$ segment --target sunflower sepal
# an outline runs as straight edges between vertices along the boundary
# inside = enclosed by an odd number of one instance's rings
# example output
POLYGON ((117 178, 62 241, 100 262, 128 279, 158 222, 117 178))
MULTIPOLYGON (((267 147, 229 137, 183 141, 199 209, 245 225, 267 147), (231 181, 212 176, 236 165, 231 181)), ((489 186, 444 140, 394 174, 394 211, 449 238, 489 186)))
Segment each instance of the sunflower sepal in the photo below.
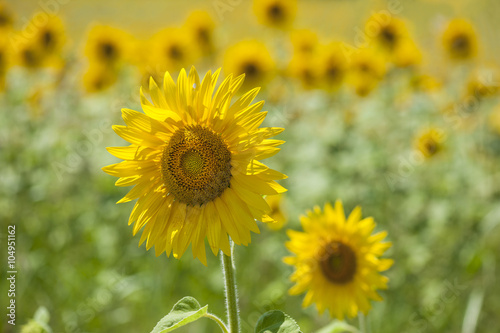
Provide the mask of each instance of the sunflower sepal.
POLYGON ((272 310, 265 313, 258 319, 254 332, 257 333, 275 332, 278 333, 302 333, 298 325, 295 320, 288 315, 281 311, 277 310, 272 310))
POLYGON ((152 333, 165 333, 170 332, 197 320, 204 317, 214 320, 218 324, 223 332, 227 333, 227 329, 220 319, 212 314, 208 313, 208 305, 201 307, 198 301, 194 298, 190 296, 184 297, 176 303, 168 314, 160 320, 151 332, 152 333))

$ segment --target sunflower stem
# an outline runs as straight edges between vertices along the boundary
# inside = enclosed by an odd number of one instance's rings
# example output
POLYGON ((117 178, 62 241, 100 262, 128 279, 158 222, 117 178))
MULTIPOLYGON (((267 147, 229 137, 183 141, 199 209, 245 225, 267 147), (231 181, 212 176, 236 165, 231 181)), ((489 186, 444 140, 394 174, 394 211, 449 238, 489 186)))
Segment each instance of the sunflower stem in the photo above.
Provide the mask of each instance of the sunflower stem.
POLYGON ((359 331, 362 333, 369 333, 368 330, 366 317, 363 313, 359 312, 358 319, 359 317, 359 331))
POLYGON ((215 315, 210 313, 207 313, 203 316, 205 317, 214 320, 219 326, 223 332, 224 333, 229 333, 229 332, 226 326, 220 318, 215 315))
POLYGON ((227 314, 229 325, 229 333, 239 333, 239 317, 238 300, 236 283, 235 278, 234 253, 233 248, 234 248, 232 240, 231 243, 231 256, 228 256, 221 252, 222 258, 222 267, 224 274, 227 314))

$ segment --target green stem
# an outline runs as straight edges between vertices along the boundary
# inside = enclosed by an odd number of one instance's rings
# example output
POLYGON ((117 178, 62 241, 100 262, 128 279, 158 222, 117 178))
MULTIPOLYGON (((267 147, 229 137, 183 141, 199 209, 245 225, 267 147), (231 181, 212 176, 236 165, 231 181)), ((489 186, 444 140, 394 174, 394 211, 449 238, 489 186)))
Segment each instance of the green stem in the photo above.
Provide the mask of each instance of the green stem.
POLYGON ((224 255, 221 250, 222 260, 222 268, 224 273, 225 289, 227 312, 228 319, 229 325, 229 333, 239 333, 239 314, 237 292, 235 277, 234 254, 233 247, 233 243, 231 240, 231 256, 224 255))
POLYGON ((205 317, 214 320, 220 327, 223 332, 224 333, 229 333, 229 332, 226 326, 221 319, 213 314, 209 313, 207 313, 203 316, 205 317))
POLYGON ((363 313, 359 312, 358 316, 359 320, 359 329, 361 333, 368 333, 366 319, 365 315, 363 313))

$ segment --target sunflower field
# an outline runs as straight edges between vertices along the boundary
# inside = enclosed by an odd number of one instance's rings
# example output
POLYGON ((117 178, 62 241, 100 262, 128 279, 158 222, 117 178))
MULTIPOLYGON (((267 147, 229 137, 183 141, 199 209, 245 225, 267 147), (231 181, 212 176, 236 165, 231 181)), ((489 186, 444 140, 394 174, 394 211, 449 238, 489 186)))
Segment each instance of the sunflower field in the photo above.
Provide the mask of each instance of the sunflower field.
POLYGON ((1 333, 39 333, 138 332, 313 333, 438 332, 495 333, 500 331, 500 286, 497 280, 500 244, 500 2, 493 0, 198 0, 187 1, 129 0, 0 0, 0 145, 1 333))

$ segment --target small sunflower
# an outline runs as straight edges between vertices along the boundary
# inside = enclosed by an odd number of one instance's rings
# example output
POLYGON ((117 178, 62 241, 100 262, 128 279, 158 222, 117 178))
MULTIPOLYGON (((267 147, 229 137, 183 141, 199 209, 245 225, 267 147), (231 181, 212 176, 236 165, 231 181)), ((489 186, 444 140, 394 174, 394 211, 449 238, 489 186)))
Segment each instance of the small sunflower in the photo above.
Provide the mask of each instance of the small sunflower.
POLYGON ((283 209, 283 199, 284 195, 272 195, 266 196, 266 200, 270 207, 272 211, 268 215, 276 222, 272 223, 268 223, 267 225, 270 229, 275 231, 280 230, 283 228, 287 221, 287 217, 283 209))
POLYGON ((288 235, 291 240, 286 243, 287 249, 295 255, 284 258, 284 262, 295 267, 295 271, 291 277, 291 281, 296 283, 288 292, 294 296, 306 292, 302 307, 306 307, 314 303, 321 314, 327 309, 331 316, 342 320, 345 316, 354 317, 361 311, 366 314, 371 308, 370 300, 382 301, 376 290, 387 288, 388 278, 380 274, 392 266, 394 260, 381 258, 386 250, 392 246, 391 242, 381 242, 388 235, 385 231, 374 234, 372 232, 376 225, 372 217, 361 219, 361 207, 356 207, 346 219, 341 201, 337 201, 334 207, 327 203, 324 208, 324 212, 317 206, 305 216, 301 217, 301 222, 304 232, 288 230, 288 235))
POLYGON ((245 40, 237 43, 227 49, 224 56, 224 69, 226 73, 232 73, 235 75, 245 74, 245 86, 246 88, 254 86, 263 86, 272 79, 275 73, 275 64, 265 44, 256 40, 245 40))
POLYGON ((6 87, 6 77, 10 64, 11 59, 10 58, 11 54, 9 44, 7 38, 3 37, 0 37, 0 91, 4 91, 6 87))
POLYGON ((14 58, 17 65, 27 68, 31 70, 37 69, 43 66, 44 62, 44 54, 39 47, 37 43, 33 43, 35 42, 32 38, 30 41, 25 43, 19 44, 18 48, 15 50, 15 54, 14 58))
POLYGON ((387 21, 379 22, 376 18, 372 16, 368 21, 375 21, 380 24, 380 28, 379 32, 376 37, 376 41, 379 46, 384 50, 390 54, 396 49, 403 40, 409 37, 409 34, 406 25, 404 21, 393 16, 387 23, 387 21))
POLYGON ((287 72, 290 77, 298 79, 304 89, 314 89, 319 87, 320 83, 320 68, 318 62, 318 55, 295 54, 292 58, 287 68, 287 72))
POLYGON ((299 30, 295 30, 291 32, 290 37, 291 42, 293 47, 293 51, 294 55, 310 55, 315 54, 319 45, 317 35, 314 31, 307 29, 301 29, 299 30))
POLYGON ((124 61, 127 57, 129 52, 128 48, 132 38, 129 34, 120 29, 105 25, 94 25, 89 32, 85 47, 85 53, 88 58, 90 63, 96 63, 110 65, 114 66, 124 61))
POLYGON ((111 67, 104 64, 94 63, 89 66, 89 67, 83 76, 83 85, 86 92, 91 93, 100 92, 105 90, 112 86, 116 82, 118 78, 118 69, 111 67))
POLYGON ((191 39, 195 41, 198 47, 202 54, 209 55, 215 51, 214 36, 215 23, 210 14, 207 11, 197 10, 190 13, 185 23, 185 28, 191 36, 191 39))
POLYGON ((394 65, 398 67, 405 68, 415 67, 421 63, 422 59, 422 54, 414 41, 409 38, 406 38, 400 42, 391 55, 391 60, 394 65))
POLYGON ((254 0, 253 5, 253 9, 256 16, 259 22, 264 25, 276 28, 284 29, 289 27, 293 22, 295 18, 297 11, 297 0, 254 0))
POLYGON ((366 96, 378 86, 378 84, 383 78, 386 72, 386 66, 384 58, 382 57, 380 53, 370 48, 366 48, 360 50, 352 55, 349 68, 348 79, 349 83, 354 87, 356 94, 362 97, 366 96))
POLYGON ((237 244, 248 245, 251 240, 250 231, 258 233, 259 229, 255 221, 274 222, 268 215, 270 208, 262 196, 282 193, 287 190, 273 180, 287 178, 282 174, 269 168, 259 161, 277 153, 283 141, 268 139, 282 132, 282 128, 259 128, 267 113, 261 112, 263 101, 251 104, 260 89, 255 88, 244 94, 231 105, 231 100, 243 83, 244 75, 236 77, 230 75, 215 89, 220 69, 213 74, 209 71, 201 82, 194 66, 187 76, 185 69, 181 70, 176 84, 166 71, 162 91, 152 79, 149 87, 152 103, 141 93, 141 104, 145 114, 127 109, 122 110, 126 126, 113 126, 114 131, 132 145, 125 147, 112 147, 107 150, 115 156, 126 161, 102 168, 108 174, 119 177, 116 186, 135 186, 119 203, 137 199, 128 224, 135 223, 133 231, 134 235, 143 228, 140 244, 146 241, 146 248, 155 247, 156 256, 164 253, 180 258, 191 243, 193 255, 206 265, 205 237, 216 256, 220 248, 226 255, 230 255, 229 236, 237 244))
POLYGON ((414 89, 415 91, 432 92, 440 90, 442 88, 442 84, 437 78, 430 75, 424 74, 417 74, 413 76, 412 77, 410 81, 410 87, 414 89))
POLYGON ((0 31, 7 31, 12 29, 14 21, 14 16, 12 12, 8 6, 2 1, 0 3, 0 31))
POLYGON ((329 90, 334 90, 338 89, 343 82, 345 77, 348 70, 348 65, 345 57, 342 51, 339 43, 334 42, 327 45, 322 48, 320 53, 319 58, 320 75, 325 87, 329 90))
POLYGON ((500 105, 499 105, 490 113, 489 118, 488 124, 493 131, 498 135, 500 136, 500 105))
POLYGON ((475 30, 471 23, 462 19, 455 19, 450 21, 442 36, 442 44, 450 59, 457 60, 465 60, 470 59, 476 56, 478 48, 478 43, 475 30))
POLYGON ((497 68, 491 69, 485 69, 482 71, 477 71, 470 76, 467 83, 465 90, 465 94, 466 98, 476 98, 480 101, 484 99, 489 97, 498 96, 500 92, 500 86, 498 83, 499 75, 500 73, 497 68))
POLYGON ((61 64, 61 53, 66 39, 64 26, 62 21, 59 17, 55 16, 51 16, 51 17, 46 24, 42 26, 36 31, 35 42, 40 50, 40 52, 46 63, 57 64, 61 64))
POLYGON ((199 55, 191 39, 191 37, 185 29, 170 27, 162 30, 155 34, 151 40, 152 50, 150 64, 154 64, 157 68, 161 68, 161 72, 170 71, 177 71, 196 60, 199 55))
POLYGON ((442 151, 444 147, 445 136, 443 131, 438 128, 430 128, 421 132, 416 139, 415 145, 417 150, 421 152, 426 158, 430 158, 436 155, 442 151))

